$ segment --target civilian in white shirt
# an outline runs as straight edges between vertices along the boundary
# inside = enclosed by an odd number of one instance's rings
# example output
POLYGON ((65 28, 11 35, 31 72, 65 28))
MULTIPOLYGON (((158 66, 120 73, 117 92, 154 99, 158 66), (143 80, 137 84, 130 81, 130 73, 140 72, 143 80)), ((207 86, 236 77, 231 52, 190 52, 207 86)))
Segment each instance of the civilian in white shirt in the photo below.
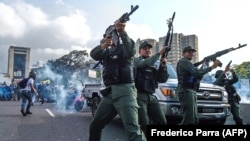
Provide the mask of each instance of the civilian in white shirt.
POLYGON ((30 111, 30 109, 32 101, 32 93, 33 93, 37 94, 37 90, 34 87, 34 81, 36 77, 36 76, 35 72, 30 72, 29 74, 29 78, 25 88, 21 90, 21 96, 22 100, 21 107, 21 112, 23 116, 26 116, 28 114, 33 114, 30 111), (26 104, 26 103, 28 99, 28 102, 27 107, 26 104), (26 111, 25 109, 25 105, 26 107, 26 111))

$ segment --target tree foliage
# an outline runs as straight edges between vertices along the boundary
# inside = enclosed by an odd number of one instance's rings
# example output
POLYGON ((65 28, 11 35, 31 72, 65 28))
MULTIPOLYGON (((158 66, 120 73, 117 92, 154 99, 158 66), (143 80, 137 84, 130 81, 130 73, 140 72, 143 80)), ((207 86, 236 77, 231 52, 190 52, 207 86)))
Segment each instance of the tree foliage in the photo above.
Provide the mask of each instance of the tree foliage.
MULTIPOLYGON (((70 53, 63 56, 57 59, 53 60, 48 60, 45 65, 48 66, 53 73, 56 74, 63 76, 63 84, 66 86, 74 73, 77 72, 81 72, 84 68, 88 67, 88 61, 86 61, 86 57, 88 57, 88 54, 86 50, 81 51, 73 50, 75 51, 71 51, 70 53)), ((52 77, 45 73, 47 72, 45 71, 45 66, 41 68, 37 68, 35 71, 39 73, 40 78, 37 78, 39 81, 51 78, 52 77)), ((52 81, 53 83, 53 80, 52 81)))
POLYGON ((250 76, 250 61, 246 61, 248 62, 243 62, 242 64, 238 65, 235 66, 235 71, 237 74, 239 78, 244 79, 248 79, 250 76))
POLYGON ((87 56, 88 58, 88 54, 86 50, 80 51, 75 50, 71 52, 70 53, 63 56, 55 60, 51 60, 47 62, 53 66, 51 67, 58 67, 69 70, 73 71, 77 71, 76 70, 84 68, 86 64, 85 59, 86 61, 85 57, 87 56))

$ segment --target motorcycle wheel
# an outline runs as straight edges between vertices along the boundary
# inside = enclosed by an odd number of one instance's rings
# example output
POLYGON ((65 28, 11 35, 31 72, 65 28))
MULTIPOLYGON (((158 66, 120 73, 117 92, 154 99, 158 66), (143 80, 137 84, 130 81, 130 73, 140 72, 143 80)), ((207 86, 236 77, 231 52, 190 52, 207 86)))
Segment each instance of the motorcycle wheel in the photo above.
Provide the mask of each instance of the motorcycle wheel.
POLYGON ((84 103, 80 101, 77 101, 74 106, 76 111, 80 111, 83 107, 83 105, 84 103))

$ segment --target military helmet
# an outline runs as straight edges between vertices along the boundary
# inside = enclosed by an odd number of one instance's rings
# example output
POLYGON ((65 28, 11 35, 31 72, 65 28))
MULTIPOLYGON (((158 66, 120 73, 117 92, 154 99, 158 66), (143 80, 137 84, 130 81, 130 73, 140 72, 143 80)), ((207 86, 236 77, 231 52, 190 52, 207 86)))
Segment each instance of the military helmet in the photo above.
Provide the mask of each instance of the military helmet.
POLYGON ((223 72, 223 70, 217 70, 215 74, 215 78, 218 78, 223 72))

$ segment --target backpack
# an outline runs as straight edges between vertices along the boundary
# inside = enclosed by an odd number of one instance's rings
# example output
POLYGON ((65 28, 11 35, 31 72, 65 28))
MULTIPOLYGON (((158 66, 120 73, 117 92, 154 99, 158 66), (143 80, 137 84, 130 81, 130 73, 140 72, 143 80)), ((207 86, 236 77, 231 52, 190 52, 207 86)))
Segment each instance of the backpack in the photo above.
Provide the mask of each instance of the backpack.
POLYGON ((19 83, 18 81, 18 87, 22 89, 24 89, 26 86, 29 79, 30 78, 26 78, 22 79, 19 83))

